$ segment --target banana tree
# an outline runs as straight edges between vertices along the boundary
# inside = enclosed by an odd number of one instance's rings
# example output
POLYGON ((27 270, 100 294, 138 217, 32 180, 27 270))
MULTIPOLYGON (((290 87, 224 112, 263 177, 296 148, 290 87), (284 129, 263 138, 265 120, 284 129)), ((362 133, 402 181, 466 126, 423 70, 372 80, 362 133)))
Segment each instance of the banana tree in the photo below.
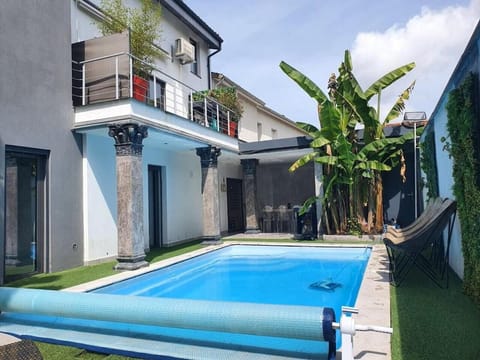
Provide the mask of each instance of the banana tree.
MULTIPOLYGON (((401 94, 383 122, 379 121, 381 91, 413 69, 414 63, 408 64, 385 75, 375 82, 364 92, 353 74, 353 68, 350 54, 348 49, 339 68, 339 75, 332 74, 328 83, 328 96, 311 80, 294 68, 284 62, 280 64, 282 70, 313 98, 317 100, 320 125, 320 129, 308 124, 299 123, 300 127, 309 133, 313 140, 311 146, 315 151, 300 158, 291 166, 290 172, 312 160, 324 165, 324 177, 325 189, 323 198, 325 221, 328 233, 332 232, 329 219, 336 232, 344 232, 349 219, 357 218, 358 222, 367 223, 366 231, 370 232, 373 226, 373 213, 377 214, 375 223, 377 229, 383 226, 382 188, 380 171, 389 171, 396 165, 401 153, 401 147, 413 134, 394 139, 384 139, 383 127, 391 120, 399 116, 403 110, 413 88, 414 82, 401 94), (364 217, 362 204, 366 201, 360 195, 360 184, 368 184, 368 222, 364 217), (364 125, 364 147, 360 149, 355 129, 358 123, 364 125), (374 95, 378 96, 377 109, 370 106, 369 101, 374 95), (346 196, 348 205, 344 206, 346 196), (376 199, 372 196, 376 192, 376 199)), ((312 203, 312 198, 306 203, 312 203)))
MULTIPOLYGON (((328 214, 325 214, 325 224, 330 234, 333 227, 336 234, 348 231, 348 227, 352 225, 351 221, 361 222, 362 218, 354 204, 357 196, 355 188, 355 184, 362 180, 368 183, 375 177, 376 172, 389 171, 397 165, 400 159, 402 145, 413 139, 414 133, 410 132, 398 138, 385 138, 376 140, 365 146, 356 152, 353 145, 341 131, 334 139, 329 140, 322 134, 322 130, 317 130, 314 126, 301 124, 302 128, 310 130, 310 134, 317 133, 317 137, 310 143, 314 151, 300 158, 292 164, 289 170, 294 171, 300 167, 312 161, 322 164, 327 170, 325 177, 325 188, 323 202, 324 208, 328 210, 328 214)), ((308 207, 314 200, 310 199, 308 207)))
MULTIPOLYGON (((397 68, 384 75, 367 88, 363 94, 364 104, 360 104, 361 109, 375 96, 377 96, 377 108, 370 107, 368 114, 368 119, 364 118, 364 142, 367 144, 378 139, 384 138, 384 128, 393 120, 399 117, 404 110, 406 101, 408 100, 415 86, 415 80, 399 95, 396 101, 383 120, 380 117, 380 111, 381 95, 383 90, 404 76, 416 67, 413 62, 397 68)), ((383 187, 381 174, 377 171, 373 177, 371 186, 368 187, 369 191, 368 196, 372 200, 368 202, 368 213, 366 223, 370 230, 373 226, 378 233, 383 227, 383 187), (373 200, 374 195, 377 199, 373 200)))
MULTIPOLYGON (((402 66, 384 75, 363 91, 353 73, 353 69, 350 52, 346 49, 344 59, 339 68, 339 91, 331 95, 337 96, 337 102, 345 98, 349 100, 356 108, 358 121, 363 124, 364 128, 363 143, 368 144, 373 141, 384 137, 384 128, 390 121, 399 117, 405 108, 405 104, 414 88, 415 82, 409 85, 400 95, 391 109, 383 120, 380 119, 380 107, 382 90, 389 86, 404 76, 416 66, 414 62, 402 66), (369 104, 374 96, 377 96, 377 106, 375 108, 369 104)), ((369 181, 367 198, 368 210, 367 220, 361 220, 366 223, 369 230, 375 225, 377 231, 381 230, 383 226, 383 191, 382 178, 378 170, 372 179, 367 180, 369 181), (375 195, 376 200, 372 199, 375 195)))

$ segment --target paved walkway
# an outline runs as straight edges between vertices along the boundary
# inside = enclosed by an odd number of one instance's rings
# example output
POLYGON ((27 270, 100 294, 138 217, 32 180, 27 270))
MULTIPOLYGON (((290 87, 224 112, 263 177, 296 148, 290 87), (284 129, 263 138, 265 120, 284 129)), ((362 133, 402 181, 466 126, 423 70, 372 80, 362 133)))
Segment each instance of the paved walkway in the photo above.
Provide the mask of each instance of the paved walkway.
MULTIPOLYGON (((370 260, 366 270, 357 300, 356 306, 359 310, 359 314, 354 316, 356 324, 363 325, 371 325, 387 327, 391 327, 390 312, 390 289, 389 278, 388 259, 384 245, 375 245, 372 250, 370 260)), ((364 360, 391 360, 391 335, 374 332, 357 332, 354 338, 354 358, 364 360)))
POLYGON ((3 346, 20 341, 22 340, 15 337, 4 333, 0 333, 0 346, 3 346))

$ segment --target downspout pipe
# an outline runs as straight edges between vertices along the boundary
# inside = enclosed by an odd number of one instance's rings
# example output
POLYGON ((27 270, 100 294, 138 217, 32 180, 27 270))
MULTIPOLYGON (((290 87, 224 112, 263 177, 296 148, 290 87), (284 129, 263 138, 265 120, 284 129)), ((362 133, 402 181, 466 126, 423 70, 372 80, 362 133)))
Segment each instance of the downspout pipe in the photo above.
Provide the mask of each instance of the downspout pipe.
POLYGON ((220 45, 218 49, 214 52, 208 55, 207 57, 207 61, 208 79, 208 88, 210 91, 211 87, 211 64, 210 60, 212 56, 216 55, 218 53, 222 50, 221 46, 221 42, 220 45))

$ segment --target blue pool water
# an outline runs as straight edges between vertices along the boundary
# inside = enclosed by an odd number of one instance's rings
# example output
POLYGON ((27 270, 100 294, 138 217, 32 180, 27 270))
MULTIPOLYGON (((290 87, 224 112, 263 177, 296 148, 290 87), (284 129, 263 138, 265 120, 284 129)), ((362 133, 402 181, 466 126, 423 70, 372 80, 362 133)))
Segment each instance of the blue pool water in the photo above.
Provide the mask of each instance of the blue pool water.
MULTIPOLYGON (((234 245, 143 275, 98 289, 93 292, 111 294, 221 301, 228 301, 288 305, 323 306, 334 308, 338 322, 342 306, 354 306, 372 248, 331 248, 279 246, 234 245)), ((200 341, 211 339, 241 347, 255 347, 274 352, 316 354, 327 352, 327 344, 313 341, 271 338, 257 336, 167 329, 169 336, 187 337, 200 341)), ((340 347, 340 336, 337 336, 337 347, 340 347)))
POLYGON ((251 246, 237 245, 224 248, 156 271, 95 290, 94 292, 111 294, 226 301, 290 305, 327 306, 334 308, 336 314, 340 314, 341 306, 353 306, 355 302, 366 264, 370 254, 370 248, 319 248, 307 247, 251 246), (340 285, 334 289, 320 285, 334 283, 340 285))
MULTIPOLYGON (((119 305, 124 296, 134 296, 250 303, 253 310, 255 303, 327 307, 333 308, 338 318, 341 312, 341 306, 354 306, 363 275, 371 252, 370 248, 340 248, 281 246, 234 245, 226 247, 185 261, 92 291, 98 293, 118 295, 119 305)), ((23 331, 31 338, 69 344, 99 351, 108 350, 126 355, 143 354, 141 341, 151 341, 143 349, 152 348, 158 345, 157 354, 175 348, 185 347, 187 352, 197 355, 199 351, 205 353, 210 349, 244 351, 262 354, 268 358, 272 355, 289 356, 302 359, 325 358, 328 351, 328 343, 319 341, 281 338, 209 331, 101 321, 92 319, 86 320, 27 314, 2 314, 1 330, 17 334, 23 331)), ((174 355, 166 358, 194 358, 187 355, 174 355)), ((200 358, 218 359, 217 354, 200 358)), ((341 345, 337 333, 337 348, 341 345)), ((232 358, 228 355, 222 358, 232 358)))

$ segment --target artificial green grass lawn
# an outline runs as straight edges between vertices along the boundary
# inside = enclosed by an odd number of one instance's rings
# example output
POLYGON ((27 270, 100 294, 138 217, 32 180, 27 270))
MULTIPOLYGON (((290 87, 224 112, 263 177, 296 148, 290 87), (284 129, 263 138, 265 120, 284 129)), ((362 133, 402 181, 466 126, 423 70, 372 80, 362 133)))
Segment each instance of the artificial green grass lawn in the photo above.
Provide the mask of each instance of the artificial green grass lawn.
MULTIPOLYGON (((452 359, 473 360, 480 360, 480 310, 462 293, 460 280, 453 275, 450 276, 450 287, 445 290, 439 288, 423 274, 414 269, 398 289, 391 286, 391 306, 393 334, 392 339, 392 360, 421 360, 425 359, 448 360, 452 359)), ((114 274, 113 266, 115 262, 88 266, 51 274, 42 274, 8 284, 10 286, 50 289, 61 289, 114 274)), ((98 354, 70 347, 41 343, 37 344, 45 360, 125 360, 130 358, 112 355, 98 354)), ((147 256, 147 261, 154 262, 202 248, 199 241, 170 248, 152 250, 147 256)), ((292 240, 280 239, 255 239, 255 241, 270 242, 292 242, 292 240)), ((319 243, 326 243, 318 240, 304 242, 319 243)))
POLYGON ((391 287, 391 305, 392 325, 394 332, 392 339, 392 360, 431 360, 449 360, 453 359, 472 360, 480 360, 480 311, 469 298, 462 293, 462 282, 454 273, 450 272, 448 289, 440 289, 431 280, 414 267, 400 287, 391 287))
MULTIPOLYGON (((64 271, 47 274, 40 274, 12 282, 7 284, 7 286, 14 287, 59 290, 101 278, 119 273, 112 269, 117 261, 112 261, 100 264, 80 267, 64 271)), ((146 255, 146 261, 153 263, 168 258, 176 256, 193 251, 202 247, 199 241, 189 243, 167 248, 153 249, 146 255)))

